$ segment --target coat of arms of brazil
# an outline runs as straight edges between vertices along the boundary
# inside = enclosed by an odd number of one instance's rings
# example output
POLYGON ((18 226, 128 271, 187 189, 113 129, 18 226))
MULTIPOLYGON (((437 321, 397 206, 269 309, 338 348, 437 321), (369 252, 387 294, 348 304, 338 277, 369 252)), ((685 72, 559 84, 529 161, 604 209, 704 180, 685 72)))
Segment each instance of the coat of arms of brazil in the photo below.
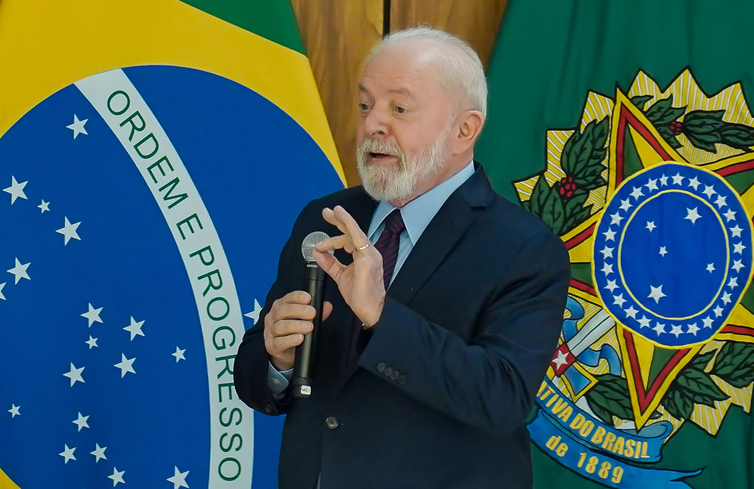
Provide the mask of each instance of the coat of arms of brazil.
POLYGON ((542 172, 514 184, 522 205, 545 221, 564 241, 571 256, 572 278, 559 346, 537 396, 537 410, 528 426, 534 443, 550 458, 586 479, 615 488, 698 487, 695 482, 716 475, 711 463, 688 464, 680 453, 695 451, 693 440, 707 439, 706 449, 719 437, 732 411, 749 419, 754 374, 754 293, 746 291, 752 276, 752 211, 754 204, 754 123, 741 84, 733 84, 710 96, 702 90, 690 70, 686 70, 664 89, 643 71, 638 73, 627 93, 617 89, 613 97, 589 92, 578 128, 547 131, 547 166, 542 172))

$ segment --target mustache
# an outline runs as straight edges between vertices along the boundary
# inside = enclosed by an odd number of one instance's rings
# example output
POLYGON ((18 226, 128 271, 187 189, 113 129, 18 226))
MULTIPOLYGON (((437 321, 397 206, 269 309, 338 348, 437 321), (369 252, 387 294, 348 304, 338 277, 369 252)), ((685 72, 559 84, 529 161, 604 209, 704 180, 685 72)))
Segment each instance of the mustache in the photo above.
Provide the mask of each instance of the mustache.
POLYGON ((364 156, 368 153, 375 153, 386 154, 399 157, 402 161, 405 157, 405 153, 397 143, 370 138, 366 138, 361 145, 357 149, 361 156, 364 156))

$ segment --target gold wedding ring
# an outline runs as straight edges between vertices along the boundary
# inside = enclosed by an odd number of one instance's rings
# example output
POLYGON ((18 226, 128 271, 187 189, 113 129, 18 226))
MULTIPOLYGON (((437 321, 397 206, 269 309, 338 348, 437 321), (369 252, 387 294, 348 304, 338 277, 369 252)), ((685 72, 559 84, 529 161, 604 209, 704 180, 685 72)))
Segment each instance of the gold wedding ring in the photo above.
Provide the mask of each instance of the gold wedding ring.
POLYGON ((371 245, 372 244, 368 242, 368 243, 361 247, 355 248, 355 251, 361 251, 366 249, 370 247, 371 245))

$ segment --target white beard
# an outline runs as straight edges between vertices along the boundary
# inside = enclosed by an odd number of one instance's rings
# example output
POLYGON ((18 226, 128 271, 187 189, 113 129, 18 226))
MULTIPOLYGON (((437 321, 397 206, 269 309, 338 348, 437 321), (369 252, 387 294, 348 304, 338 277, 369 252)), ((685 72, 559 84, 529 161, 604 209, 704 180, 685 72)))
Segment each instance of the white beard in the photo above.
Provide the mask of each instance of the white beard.
POLYGON ((357 148, 357 167, 364 187, 368 194, 378 201, 390 201, 406 199, 412 195, 419 184, 431 176, 440 172, 444 165, 447 154, 447 139, 453 126, 450 125, 444 133, 440 135, 438 139, 417 156, 407 157, 406 153, 396 144, 369 138, 365 139, 361 146, 357 148), (380 153, 393 155, 399 158, 400 163, 399 167, 381 167, 367 164, 367 153, 380 153))

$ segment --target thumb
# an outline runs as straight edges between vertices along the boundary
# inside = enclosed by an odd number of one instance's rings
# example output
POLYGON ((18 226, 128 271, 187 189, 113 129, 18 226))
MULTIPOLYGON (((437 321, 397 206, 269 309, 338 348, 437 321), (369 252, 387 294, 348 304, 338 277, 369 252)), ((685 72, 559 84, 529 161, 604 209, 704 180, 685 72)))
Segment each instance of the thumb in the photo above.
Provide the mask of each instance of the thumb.
POLYGON ((333 307, 332 303, 326 300, 323 304, 322 319, 323 321, 327 319, 330 315, 332 313, 333 307))

